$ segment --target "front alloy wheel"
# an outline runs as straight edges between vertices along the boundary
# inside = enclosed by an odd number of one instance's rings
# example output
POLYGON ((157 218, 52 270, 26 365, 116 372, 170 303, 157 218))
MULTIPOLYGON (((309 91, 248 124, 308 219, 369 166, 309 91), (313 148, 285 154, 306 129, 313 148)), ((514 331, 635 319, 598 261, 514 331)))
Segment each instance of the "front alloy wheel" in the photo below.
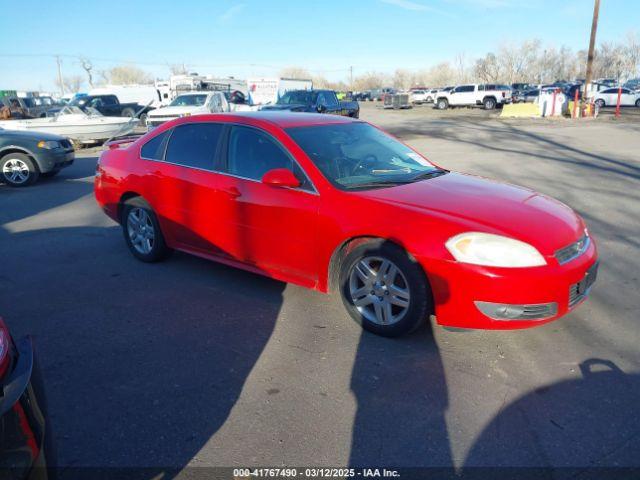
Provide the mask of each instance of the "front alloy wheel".
POLYGON ((388 241, 376 240, 355 246, 350 251, 340 265, 340 284, 343 303, 352 318, 366 330, 382 336, 393 337, 407 333, 417 328, 429 315, 433 309, 433 300, 428 280, 420 265, 400 247, 388 241))
POLYGON ((37 180, 39 173, 34 163, 26 154, 16 153, 11 153, 0 159, 0 172, 3 180, 11 186, 18 187, 23 187, 32 184, 37 180))
POLYGON ((411 297, 408 282, 403 274, 394 263, 381 257, 364 257, 354 267, 351 272, 349 282, 349 292, 353 303, 362 316, 368 320, 380 325, 391 325, 401 320, 407 313, 411 297))

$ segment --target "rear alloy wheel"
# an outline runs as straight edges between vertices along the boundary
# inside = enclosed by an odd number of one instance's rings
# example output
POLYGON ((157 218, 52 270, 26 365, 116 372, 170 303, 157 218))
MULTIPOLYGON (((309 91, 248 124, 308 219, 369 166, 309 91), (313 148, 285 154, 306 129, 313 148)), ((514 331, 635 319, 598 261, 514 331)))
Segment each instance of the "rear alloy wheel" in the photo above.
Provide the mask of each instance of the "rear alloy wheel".
POLYGON ((0 159, 0 172, 3 181, 11 186, 18 187, 23 187, 35 183, 39 176, 39 172, 34 162, 26 154, 16 153, 10 153, 0 159))
POLYGON ((598 99, 595 101, 595 105, 599 108, 603 108, 605 105, 605 101, 602 99, 598 99))
POLYGON ((496 100, 493 98, 486 98, 485 100, 484 98, 483 105, 485 110, 491 110, 495 109, 496 105, 496 100))
POLYGON ((409 258, 403 250, 393 244, 381 242, 374 242, 358 246, 349 253, 343 262, 340 274, 341 291, 343 303, 353 319, 366 330, 382 336, 393 337, 407 333, 418 327, 427 317, 432 307, 431 294, 427 279, 419 265, 409 258))
POLYGON ((170 253, 170 249, 167 247, 158 222, 156 217, 150 206, 140 197, 136 197, 127 201, 124 206, 122 217, 122 224, 125 240, 130 250, 137 259, 146 262, 155 262, 163 259, 170 253))
POLYGON ((438 109, 443 110, 447 109, 449 105, 449 104, 448 100, 444 98, 440 98, 442 99, 438 99, 437 106, 438 109))

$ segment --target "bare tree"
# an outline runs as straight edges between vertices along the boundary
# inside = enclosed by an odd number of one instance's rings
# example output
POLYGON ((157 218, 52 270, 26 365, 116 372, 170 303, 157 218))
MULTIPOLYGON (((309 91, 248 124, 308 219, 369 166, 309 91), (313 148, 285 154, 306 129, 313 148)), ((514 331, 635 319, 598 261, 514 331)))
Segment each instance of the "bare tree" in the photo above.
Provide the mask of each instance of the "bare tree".
POLYGON ((311 73, 307 69, 300 67, 295 66, 292 66, 281 69, 278 75, 283 78, 302 79, 311 79, 312 77, 311 73))
POLYGON ((151 75, 139 68, 132 65, 122 65, 111 68, 111 69, 102 73, 103 77, 105 78, 107 83, 116 85, 139 84, 148 84, 153 83, 153 79, 151 75))
POLYGON ((80 57, 79 60, 82 67, 85 71, 87 75, 89 85, 92 89, 94 87, 93 80, 92 69, 93 71, 93 65, 91 61, 87 58, 85 57, 80 57))
POLYGON ((73 75, 73 76, 62 77, 62 85, 57 77, 54 81, 57 87, 64 90, 69 92, 76 93, 81 89, 85 81, 81 75, 73 75))
POLYGON ((184 62, 180 64, 173 64, 169 65, 169 69, 171 74, 174 75, 187 75, 188 73, 188 69, 185 63, 184 62))

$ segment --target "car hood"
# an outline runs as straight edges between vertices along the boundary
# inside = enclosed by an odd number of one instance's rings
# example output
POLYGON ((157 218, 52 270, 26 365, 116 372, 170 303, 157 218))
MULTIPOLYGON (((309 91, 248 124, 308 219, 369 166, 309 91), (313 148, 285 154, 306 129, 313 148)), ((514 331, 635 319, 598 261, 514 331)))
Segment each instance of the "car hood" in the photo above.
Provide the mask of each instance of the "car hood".
POLYGON ((9 130, 0 128, 0 141, 17 141, 15 142, 24 141, 32 141, 36 142, 41 140, 50 141, 60 141, 65 139, 65 137, 58 135, 48 133, 31 131, 9 130))
POLYGON ((187 113, 193 114, 198 113, 203 113, 207 112, 206 106, 169 106, 156 109, 148 113, 148 117, 153 117, 174 116, 187 113))
POLYGON ((584 232, 584 224, 580 218, 571 208, 552 198, 529 189, 470 175, 457 173, 449 173, 438 177, 409 184, 360 192, 364 196, 387 203, 400 205, 423 213, 444 216, 453 221, 459 221, 462 231, 480 231, 504 235, 530 243, 545 255, 551 255, 558 249, 575 242, 584 232))

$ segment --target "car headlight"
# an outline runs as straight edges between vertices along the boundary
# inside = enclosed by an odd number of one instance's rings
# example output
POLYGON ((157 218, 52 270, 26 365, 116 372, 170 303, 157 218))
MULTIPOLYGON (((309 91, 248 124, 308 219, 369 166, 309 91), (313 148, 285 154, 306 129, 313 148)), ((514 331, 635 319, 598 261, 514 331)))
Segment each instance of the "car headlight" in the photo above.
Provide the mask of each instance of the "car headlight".
POLYGON ((518 267, 528 267, 541 266, 547 264, 544 258, 533 246, 518 240, 498 235, 478 232, 466 232, 450 238, 445 244, 447 249, 453 256, 459 262, 485 266, 513 268, 518 267))
POLYGON ((57 141, 39 141, 37 145, 39 149, 40 148, 47 149, 51 149, 60 148, 61 144, 57 141))

